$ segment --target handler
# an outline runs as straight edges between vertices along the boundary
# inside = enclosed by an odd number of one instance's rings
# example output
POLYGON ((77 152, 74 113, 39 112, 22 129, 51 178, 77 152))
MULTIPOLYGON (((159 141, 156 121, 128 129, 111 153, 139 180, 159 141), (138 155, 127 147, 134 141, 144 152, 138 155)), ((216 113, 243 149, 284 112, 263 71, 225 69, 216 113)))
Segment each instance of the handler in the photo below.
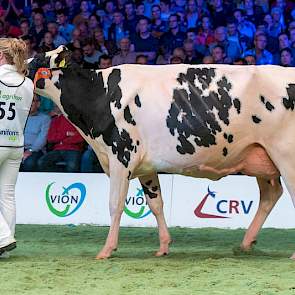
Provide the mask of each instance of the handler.
POLYGON ((27 66, 26 60, 27 56, 26 44, 21 40, 10 38, 0 38, 0 255, 7 251, 10 251, 16 248, 15 231, 16 216, 15 201, 15 186, 19 170, 23 155, 24 137, 24 128, 32 102, 34 86, 32 81, 25 77, 27 66))

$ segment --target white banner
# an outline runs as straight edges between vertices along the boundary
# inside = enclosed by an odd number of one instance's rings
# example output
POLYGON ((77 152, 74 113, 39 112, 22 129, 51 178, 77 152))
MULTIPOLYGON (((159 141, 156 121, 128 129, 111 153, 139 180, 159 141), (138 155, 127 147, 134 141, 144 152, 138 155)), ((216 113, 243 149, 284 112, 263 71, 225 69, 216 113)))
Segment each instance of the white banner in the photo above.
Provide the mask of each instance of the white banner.
MULTIPOLYGON (((110 225, 109 206, 109 178, 104 174, 94 174, 76 173, 72 174, 62 173, 20 173, 16 189, 17 223, 22 224, 89 224, 110 225)), ((169 226, 198 227, 243 228, 248 227, 254 216, 258 207, 259 197, 259 190, 255 178, 243 176, 229 176, 216 182, 205 179, 198 179, 175 175, 160 175, 160 181, 166 219, 169 226)), ((130 185, 121 222, 121 226, 156 226, 155 219, 146 202, 142 189, 138 180, 132 180, 130 185)), ((284 193, 273 211, 265 223, 265 227, 290 228, 295 228, 295 211, 290 197, 284 186, 284 193)))

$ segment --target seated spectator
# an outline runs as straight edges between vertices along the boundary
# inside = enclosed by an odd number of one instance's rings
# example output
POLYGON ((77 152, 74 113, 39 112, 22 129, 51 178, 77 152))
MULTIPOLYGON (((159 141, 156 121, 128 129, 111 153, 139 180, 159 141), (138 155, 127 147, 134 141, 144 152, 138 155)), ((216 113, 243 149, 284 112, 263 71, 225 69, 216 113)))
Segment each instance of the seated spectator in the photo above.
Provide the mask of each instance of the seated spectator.
POLYGON ((136 58, 136 54, 135 52, 131 52, 130 47, 131 44, 129 39, 128 38, 124 38, 120 40, 120 44, 119 46, 120 50, 118 54, 113 57, 112 63, 115 67, 115 65, 126 64, 131 64, 135 63, 136 58))
POLYGON ((183 63, 183 61, 180 57, 176 56, 172 56, 170 60, 170 64, 179 64, 183 63))
POLYGON ((108 33, 108 40, 111 40, 115 42, 118 47, 119 45, 119 43, 122 38, 130 38, 130 33, 125 25, 123 15, 121 11, 118 10, 113 13, 113 22, 109 28, 108 33))
POLYGON ((271 13, 273 20, 272 26, 270 27, 269 34, 271 36, 277 38, 279 34, 283 32, 284 28, 284 27, 281 21, 282 17, 283 17, 281 9, 278 7, 273 7, 271 11, 271 13))
POLYGON ((195 28, 197 24, 199 15, 198 14, 196 1, 194 0, 188 0, 187 3, 186 20, 187 18, 187 28, 195 28))
POLYGON ((100 29, 100 19, 98 15, 94 13, 92 14, 91 14, 88 20, 88 25, 89 33, 90 35, 94 35, 95 29, 96 31, 99 27, 100 29))
POLYGON ((72 37, 72 33, 75 28, 75 26, 71 24, 68 23, 68 19, 65 11, 63 10, 58 10, 56 11, 57 19, 57 23, 59 24, 59 28, 58 29, 60 34, 66 41, 68 43, 71 41, 72 37))
POLYGON ((257 66, 258 65, 273 64, 273 56, 270 52, 265 49, 267 44, 267 40, 266 35, 260 32, 259 32, 255 35, 254 42, 254 48, 246 51, 244 54, 244 56, 248 55, 252 55, 255 56, 257 66))
POLYGON ((80 6, 80 13, 74 17, 73 22, 73 23, 76 27, 80 25, 80 23, 85 22, 87 22, 89 19, 91 14, 90 9, 88 2, 89 1, 81 1, 80 6))
POLYGON ((30 35, 34 36, 34 37, 36 41, 36 45, 39 46, 44 37, 46 31, 44 22, 45 23, 44 19, 43 12, 41 9, 37 9, 34 14, 32 26, 30 30, 30 35))
POLYGON ((168 23, 169 27, 169 31, 163 34, 160 40, 161 47, 162 46, 163 46, 168 49, 169 53, 171 53, 175 48, 184 46, 183 45, 183 41, 185 40, 186 36, 185 32, 180 31, 180 17, 176 14, 171 14, 169 18, 169 22, 168 23))
POLYGON ((137 2, 136 5, 136 16, 139 17, 143 17, 145 12, 145 10, 144 3, 142 2, 137 2))
POLYGON ((66 41, 61 35, 58 30, 58 24, 54 21, 50 21, 52 22, 48 22, 47 27, 48 31, 52 34, 53 39, 53 43, 56 48, 60 46, 61 45, 66 45, 67 42, 66 41))
POLYGON ((290 48, 285 48, 280 51, 280 65, 286 67, 290 67, 294 66, 293 60, 293 56, 292 51, 290 48))
POLYGON ((175 48, 172 53, 172 56, 175 57, 175 56, 181 58, 182 62, 184 61, 186 56, 185 57, 185 52, 183 48, 181 47, 177 47, 179 48, 175 48))
POLYGON ((214 32, 212 29, 212 27, 210 19, 208 16, 203 16, 201 20, 201 26, 199 26, 197 35, 196 40, 197 45, 208 46, 214 42, 214 32))
POLYGON ((88 29, 88 23, 86 22, 80 22, 78 26, 77 24, 77 29, 79 29, 80 33, 80 38, 83 40, 89 38, 90 36, 91 38, 90 33, 88 29))
POLYGON ((188 39, 184 41, 184 45, 183 47, 185 54, 185 58, 183 62, 186 64, 199 64, 201 63, 204 55, 195 50, 194 46, 194 42, 188 39))
POLYGON ((184 13, 185 11, 186 0, 175 0, 172 5, 171 10, 174 13, 184 13))
POLYGON ((239 45, 235 42, 227 40, 226 31, 225 27, 217 27, 215 30, 215 35, 214 33, 215 38, 215 42, 211 44, 210 44, 209 48, 210 52, 212 55, 213 57, 212 50, 212 49, 216 47, 216 45, 217 45, 221 46, 224 50, 225 56, 233 61, 235 59, 241 56, 241 52, 239 48, 239 45))
POLYGON ((243 0, 244 4, 245 16, 246 20, 250 21, 251 23, 256 24, 260 21, 263 15, 263 11, 262 7, 258 5, 254 5, 254 1, 252 0, 243 0))
POLYGON ((72 0, 65 0, 65 4, 66 4, 64 8, 66 10, 69 21, 70 22, 72 22, 74 18, 79 12, 79 6, 80 6, 78 1, 72 0))
POLYGON ((66 45, 68 49, 72 51, 76 48, 81 48, 81 39, 82 41, 80 30, 77 28, 75 28, 72 33, 72 35, 71 42, 66 45))
POLYGON ((226 63, 225 59, 226 55, 224 51, 224 48, 220 45, 214 45, 216 46, 212 48, 212 53, 213 63, 216 64, 222 64, 226 63))
POLYGON ((84 140, 78 132, 64 116, 56 106, 55 108, 56 116, 52 118, 52 120, 48 132, 47 142, 49 147, 48 153, 42 156, 38 161, 40 171, 49 172, 78 172, 80 167, 80 163, 81 153, 83 149, 84 140), (59 166, 59 162, 63 162, 63 167, 59 166))
POLYGON ((245 19, 244 11, 240 9, 236 9, 233 14, 235 19, 237 20, 238 31, 242 34, 253 40, 256 29, 254 24, 251 22, 245 19))
POLYGON ((104 54, 99 57, 99 63, 98 61, 99 67, 99 69, 104 69, 108 68, 112 66, 112 58, 109 56, 105 54, 104 54))
POLYGON ((125 20, 125 25, 126 29, 129 31, 130 36, 134 35, 136 30, 136 26, 138 21, 138 17, 136 16, 135 5, 132 1, 128 1, 124 4, 125 20))
POLYGON ((39 50, 39 52, 45 52, 50 51, 55 49, 55 46, 53 42, 53 37, 51 33, 52 32, 46 32, 44 36, 44 38, 40 45, 39 50))
MULTIPOLYGON (((267 26, 266 22, 263 21, 257 25, 257 29, 255 34, 262 33, 266 35, 267 40, 267 44, 266 48, 270 53, 274 54, 278 52, 279 50, 279 45, 278 38, 275 38, 269 35, 268 33, 267 26)), ((249 47, 248 49, 250 49, 249 47)))
POLYGON ((222 0, 216 0, 212 1, 212 17, 213 25, 216 29, 216 27, 225 26, 226 24, 226 20, 229 12, 225 10, 222 0))
POLYGON ((33 172, 38 171, 38 160, 43 154, 45 150, 46 140, 51 118, 47 115, 40 112, 38 109, 40 105, 40 99, 36 94, 34 96, 29 114, 25 128, 24 135, 24 153, 23 160, 21 166, 21 171, 28 171, 33 172))
POLYGON ((53 6, 51 2, 49 1, 43 1, 42 4, 42 8, 45 20, 47 23, 53 21, 55 21, 56 18, 53 6))
POLYGON ((138 56, 139 55, 142 54, 147 56, 148 58, 148 62, 150 63, 154 63, 156 56, 156 52, 158 51, 159 43, 157 39, 151 35, 151 33, 149 29, 149 21, 147 18, 143 18, 139 20, 138 25, 138 35, 137 33, 132 41, 132 42, 134 46, 134 50, 138 56))
POLYGON ((153 37, 160 39, 160 38, 167 30, 167 23, 161 19, 161 9, 160 5, 153 5, 152 8, 151 30, 151 33, 153 37))
POLYGON ((81 45, 83 51, 84 57, 84 67, 87 68, 94 69, 98 68, 98 65, 99 57, 103 54, 95 49, 93 41, 93 39, 89 38, 85 40, 84 40, 81 45))
POLYGON ((212 56, 210 55, 208 56, 204 56, 202 63, 205 64, 214 64, 214 61, 212 56))
POLYGON ((103 13, 101 17, 103 27, 103 31, 105 36, 108 37, 108 33, 109 29, 112 24, 113 20, 113 14, 115 10, 115 5, 113 1, 111 0, 106 0, 103 5, 104 9, 103 13))
POLYGON ((233 18, 229 18, 227 21, 227 40, 234 42, 235 42, 238 44, 240 52, 243 52, 249 48, 251 44, 251 39, 248 37, 240 33, 237 28, 237 23, 235 19, 233 18))
POLYGON ((286 48, 291 48, 291 49, 292 53, 292 55, 294 55, 294 51, 295 49, 292 49, 291 47, 291 43, 289 39, 289 37, 287 33, 282 33, 278 35, 279 45, 279 52, 275 52, 277 53, 273 54, 273 58, 274 64, 279 65, 281 62, 281 51, 286 48))
POLYGON ((20 38, 21 37, 28 35, 29 35, 30 29, 30 21, 28 19, 24 19, 20 21, 20 26, 21 34, 20 38))
POLYGON ((117 53, 118 49, 117 48, 116 43, 110 40, 105 40, 105 38, 103 32, 101 28, 98 28, 94 30, 93 36, 95 49, 98 50, 98 51, 108 55, 113 56, 117 53))
POLYGON ((255 56, 251 55, 245 55, 244 60, 246 61, 247 65, 256 65, 256 61, 255 56))
POLYGON ((168 22, 169 18, 171 14, 171 0, 160 0, 161 14, 161 19, 166 22, 168 22))
POLYGON ((136 64, 147 65, 148 63, 148 57, 144 55, 141 54, 136 56, 136 60, 135 62, 136 64))

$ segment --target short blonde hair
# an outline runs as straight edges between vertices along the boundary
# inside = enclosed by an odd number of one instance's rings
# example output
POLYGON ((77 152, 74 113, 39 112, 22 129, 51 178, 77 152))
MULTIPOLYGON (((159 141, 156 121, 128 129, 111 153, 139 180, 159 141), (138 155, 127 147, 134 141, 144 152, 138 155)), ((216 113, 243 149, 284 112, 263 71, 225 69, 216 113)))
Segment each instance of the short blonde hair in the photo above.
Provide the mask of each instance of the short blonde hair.
POLYGON ((0 38, 0 52, 3 52, 4 55, 8 64, 15 65, 19 74, 25 75, 27 72, 27 61, 26 61, 28 56, 26 44, 23 40, 21 40, 14 38, 0 38))

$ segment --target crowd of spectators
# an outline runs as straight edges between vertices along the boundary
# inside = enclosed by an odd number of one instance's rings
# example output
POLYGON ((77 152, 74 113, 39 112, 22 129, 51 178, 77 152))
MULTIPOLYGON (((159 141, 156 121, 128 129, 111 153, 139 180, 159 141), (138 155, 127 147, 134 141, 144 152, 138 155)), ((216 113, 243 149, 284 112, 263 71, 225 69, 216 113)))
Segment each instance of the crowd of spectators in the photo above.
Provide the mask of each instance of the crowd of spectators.
MULTIPOLYGON (((285 66, 295 66, 295 1, 283 0, 158 0, 93 0, 89 1, 67 0, 0 0, 0 37, 14 37, 21 38, 28 44, 29 56, 33 57, 36 53, 51 50, 63 44, 73 52, 72 57, 73 61, 85 68, 101 69, 126 63, 149 64, 213 64, 260 65, 271 64, 285 66)), ((70 128, 51 102, 44 98, 35 97, 27 127, 26 151, 22 167, 24 171, 63 169, 65 171, 82 171, 86 172, 97 171, 97 160, 91 148, 86 146, 75 130, 70 128), (64 127, 57 127, 61 134, 54 134, 54 130, 60 123, 64 127)))

